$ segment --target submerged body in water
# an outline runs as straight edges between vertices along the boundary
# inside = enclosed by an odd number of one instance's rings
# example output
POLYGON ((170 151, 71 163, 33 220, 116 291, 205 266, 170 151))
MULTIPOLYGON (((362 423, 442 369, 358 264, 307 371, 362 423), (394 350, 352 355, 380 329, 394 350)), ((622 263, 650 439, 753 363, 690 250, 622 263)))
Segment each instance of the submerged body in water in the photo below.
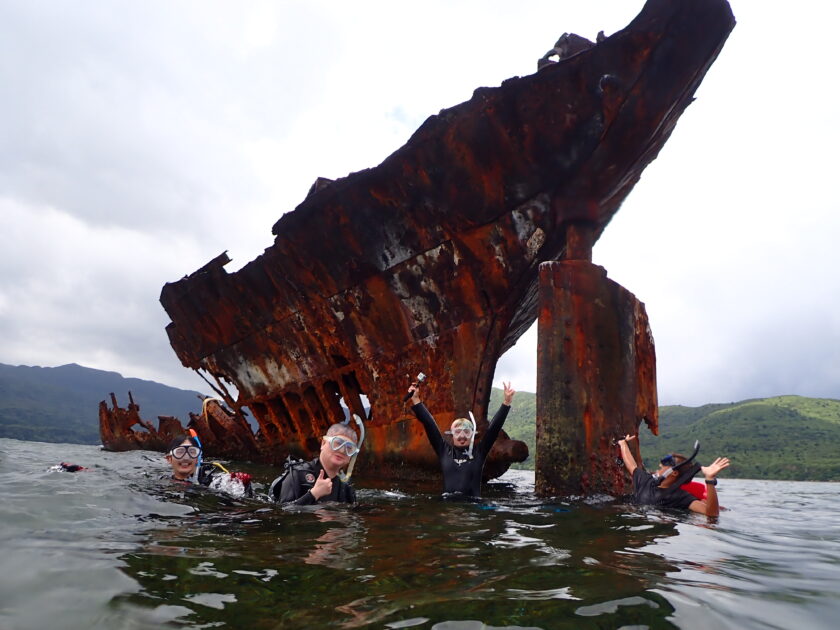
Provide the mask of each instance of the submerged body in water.
MULTIPOLYGON (((89 446, 46 444, 0 439, 0 520, 3 524, 0 561, 0 625, 17 630, 41 628, 164 628, 189 627, 312 628, 316 627, 454 629, 486 626, 554 629, 642 626, 653 628, 834 628, 840 608, 840 484, 725 480, 718 488, 729 510, 717 525, 701 515, 663 511, 608 501, 550 504, 533 495, 533 472, 513 471, 485 487, 483 504, 440 502, 438 482, 394 488, 360 469, 357 505, 333 504, 290 511, 257 499, 238 499, 202 488, 160 481, 166 469, 158 453, 108 453, 89 446), (93 468, 83 475, 45 471, 44 463, 63 459, 93 468)), ((256 490, 264 492, 272 471, 252 466, 256 490)))
POLYGON ((508 383, 504 383, 503 403, 490 422, 486 430, 476 444, 476 423, 470 411, 471 419, 459 418, 453 421, 447 433, 451 435, 451 442, 446 441, 442 435, 436 421, 424 404, 420 401, 418 383, 414 383, 409 389, 409 394, 412 404, 411 410, 423 426, 430 444, 440 463, 445 497, 473 499, 481 496, 482 475, 486 460, 501 431, 511 407, 511 403, 515 392, 508 383))

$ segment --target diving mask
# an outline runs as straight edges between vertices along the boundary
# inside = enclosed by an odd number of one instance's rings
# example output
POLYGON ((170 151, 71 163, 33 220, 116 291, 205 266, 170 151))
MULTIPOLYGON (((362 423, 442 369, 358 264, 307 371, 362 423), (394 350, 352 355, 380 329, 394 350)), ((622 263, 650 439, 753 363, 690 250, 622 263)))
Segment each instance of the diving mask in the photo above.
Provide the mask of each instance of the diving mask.
POLYGON ((339 435, 334 435, 332 436, 324 436, 324 439, 329 443, 330 447, 333 451, 341 451, 349 457, 351 457, 360 451, 359 450, 358 446, 353 442, 339 435))

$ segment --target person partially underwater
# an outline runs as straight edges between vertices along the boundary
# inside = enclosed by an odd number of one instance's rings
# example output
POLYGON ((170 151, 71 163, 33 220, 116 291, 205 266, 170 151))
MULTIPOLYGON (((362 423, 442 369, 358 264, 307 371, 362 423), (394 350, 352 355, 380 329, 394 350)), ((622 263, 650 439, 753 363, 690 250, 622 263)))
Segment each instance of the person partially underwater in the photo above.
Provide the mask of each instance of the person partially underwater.
POLYGON ((654 474, 649 473, 636 463, 628 444, 637 438, 633 435, 627 435, 618 441, 624 465, 632 477, 634 499, 639 504, 667 508, 683 509, 711 516, 718 516, 720 509, 716 487, 718 474, 731 464, 728 458, 720 457, 707 467, 693 462, 699 448, 699 443, 695 444, 694 453, 688 458, 678 454, 669 454, 661 460, 660 466, 654 474), (699 494, 691 488, 686 486, 699 471, 704 475, 706 488, 705 499, 698 498, 699 494))
POLYGON ((229 494, 246 496, 250 497, 254 494, 251 486, 251 474, 240 472, 231 472, 218 462, 207 463, 201 464, 203 451, 199 438, 195 435, 179 435, 170 442, 165 458, 171 469, 170 479, 179 482, 189 484, 193 483, 224 491, 229 494))
POLYGON ((451 442, 445 441, 434 418, 419 398, 419 383, 414 382, 409 389, 412 410, 425 429, 428 439, 440 462, 444 486, 444 493, 449 496, 458 496, 476 498, 481 496, 482 473, 486 459, 504 424, 511 407, 511 403, 515 392, 508 383, 503 383, 503 401, 480 440, 476 443, 477 426, 474 419, 458 418, 453 421, 448 432, 451 436, 451 442))
MULTIPOLYGON (((349 482, 353 464, 364 439, 364 434, 359 438, 349 423, 336 423, 331 425, 322 438, 318 457, 309 461, 288 462, 284 473, 273 481, 268 493, 271 500, 284 504, 307 505, 319 504, 328 502, 355 503, 356 499, 355 489, 349 482)), ((358 416, 353 415, 363 432, 364 427, 358 416)))

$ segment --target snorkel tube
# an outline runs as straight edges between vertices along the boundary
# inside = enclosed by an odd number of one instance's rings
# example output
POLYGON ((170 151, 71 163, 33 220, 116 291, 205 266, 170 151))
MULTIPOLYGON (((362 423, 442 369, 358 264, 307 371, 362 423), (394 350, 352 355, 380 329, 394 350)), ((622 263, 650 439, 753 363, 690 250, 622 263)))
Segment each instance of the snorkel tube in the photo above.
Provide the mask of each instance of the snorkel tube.
POLYGON ((470 444, 467 453, 467 455, 470 460, 473 459, 473 449, 475 437, 477 430, 477 424, 474 417, 473 413, 471 410, 468 412, 472 425, 472 433, 470 439, 470 444))
POLYGON ((202 461, 203 447, 196 431, 192 428, 190 428, 189 431, 190 436, 195 440, 199 449, 199 453, 197 461, 195 470, 193 474, 194 482, 198 482, 202 461))
MULTIPOLYGON (((359 453, 365 438, 365 429, 364 424, 359 416, 355 412, 352 416, 358 426, 360 431, 360 435, 357 452, 352 456, 347 468, 346 473, 340 470, 338 475, 340 480, 346 483, 352 475, 353 470, 358 454, 359 453)), ((341 424, 349 425, 350 419, 349 417, 341 424)))
MULTIPOLYGON (((203 462, 203 446, 195 429, 190 428, 189 431, 190 436, 195 440, 200 451, 195 470, 194 477, 195 482, 198 482, 200 470, 203 462)), ((206 424, 208 422, 207 413, 207 406, 210 401, 215 401, 219 403, 223 403, 222 399, 211 397, 203 398, 202 405, 202 410, 201 414, 204 418, 206 424)))
MULTIPOLYGON (((692 463, 699 452, 700 448, 699 440, 696 440, 692 454, 686 459, 684 461, 667 468, 659 475, 654 475, 654 478, 660 481, 665 479, 675 471, 679 471, 692 463)), ((695 470, 691 475, 692 478, 696 472, 695 470)))

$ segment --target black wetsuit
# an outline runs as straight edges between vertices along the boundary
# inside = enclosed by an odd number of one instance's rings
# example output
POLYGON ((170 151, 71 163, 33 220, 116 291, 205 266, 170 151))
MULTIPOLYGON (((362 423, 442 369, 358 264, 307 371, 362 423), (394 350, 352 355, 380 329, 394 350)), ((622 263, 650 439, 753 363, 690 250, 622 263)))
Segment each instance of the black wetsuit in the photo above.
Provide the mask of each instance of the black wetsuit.
POLYGON ((659 488, 658 485, 661 481, 646 471, 639 465, 633 473, 633 482, 634 498, 637 503, 643 505, 651 505, 662 508, 689 509, 690 504, 698 499, 688 492, 681 489, 679 481, 666 488, 659 488))
POLYGON ((466 496, 480 497, 481 491, 482 472, 486 458, 505 422, 511 406, 503 404, 496 413, 481 440, 474 444, 472 460, 467 456, 468 448, 459 448, 444 440, 433 417, 423 403, 412 406, 412 410, 423 425, 429 440, 439 459, 443 475, 445 493, 458 493, 466 496))
POLYGON ((337 477, 332 478, 332 490, 330 494, 317 500, 310 492, 323 469, 319 457, 315 459, 291 464, 285 472, 272 483, 269 492, 270 498, 281 503, 293 503, 297 505, 308 505, 331 502, 355 503, 356 497, 354 488, 349 484, 342 481, 337 477))

